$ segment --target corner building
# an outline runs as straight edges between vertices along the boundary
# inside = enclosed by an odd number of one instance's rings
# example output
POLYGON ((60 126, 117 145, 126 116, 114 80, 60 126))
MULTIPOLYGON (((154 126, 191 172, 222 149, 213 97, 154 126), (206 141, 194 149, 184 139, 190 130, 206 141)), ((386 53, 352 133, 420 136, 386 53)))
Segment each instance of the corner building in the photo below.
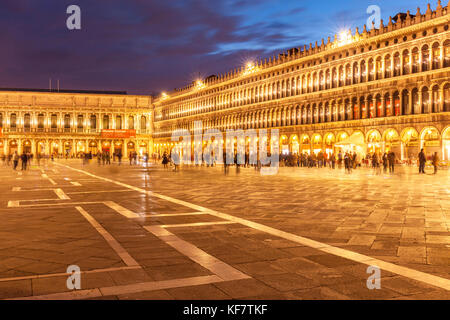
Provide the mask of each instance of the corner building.
POLYGON ((140 154, 152 152, 152 121, 151 96, 135 96, 120 92, 69 91, 61 92, 53 92, 42 90, 0 90, 0 127, 2 128, 0 138, 0 154, 8 155, 14 153, 30 152, 35 155, 50 155, 74 157, 83 152, 95 154, 99 151, 108 151, 112 154, 120 151, 126 158, 132 150, 140 154))
POLYGON ((171 140, 171 132, 176 129, 186 129, 193 133, 194 121, 202 121, 204 129, 216 128, 224 132, 228 129, 280 129, 280 150, 285 153, 337 152, 336 144, 345 141, 360 140, 366 152, 393 150, 401 160, 416 157, 422 146, 428 155, 437 151, 442 160, 450 161, 450 9, 439 3, 434 12, 428 4, 427 12, 401 13, 369 31, 365 25, 363 30, 347 31, 309 47, 295 48, 267 60, 249 63, 224 75, 213 76, 188 86, 160 96, 154 101, 154 146, 157 153, 169 152, 175 145, 171 140))

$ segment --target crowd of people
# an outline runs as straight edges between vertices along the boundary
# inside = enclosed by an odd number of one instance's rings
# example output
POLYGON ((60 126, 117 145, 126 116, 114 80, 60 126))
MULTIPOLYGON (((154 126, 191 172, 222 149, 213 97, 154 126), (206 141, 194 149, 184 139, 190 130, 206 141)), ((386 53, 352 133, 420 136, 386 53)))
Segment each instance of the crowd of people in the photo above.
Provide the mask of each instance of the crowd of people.
MULTIPOLYGON (((320 168, 340 169, 344 168, 346 173, 352 173, 352 171, 362 167, 372 168, 376 174, 385 173, 395 173, 396 164, 400 163, 394 151, 389 151, 382 153, 378 151, 369 153, 364 156, 356 152, 350 152, 340 151, 336 153, 327 153, 321 151, 317 153, 303 153, 299 154, 293 153, 280 153, 279 158, 280 166, 291 167, 320 168)), ((166 170, 169 166, 173 166, 175 171, 179 169, 180 158, 179 154, 175 152, 170 154, 165 151, 162 157, 158 157, 166 170)), ((243 160, 238 164, 237 153, 235 153, 234 162, 224 164, 225 172, 230 165, 236 165, 237 168, 242 167, 262 167, 259 161, 254 164, 250 163, 251 156, 247 151, 243 160)), ((423 148, 418 156, 419 173, 426 173, 424 171, 427 160, 423 148)), ((213 167, 217 165, 217 157, 213 154, 209 161, 202 160, 200 165, 208 167, 213 167)), ((439 162, 437 151, 429 160, 434 168, 434 174, 437 173, 439 162)), ((223 157, 224 162, 227 156, 225 151, 223 157)), ((192 164, 196 157, 192 156, 192 164)), ((272 156, 268 153, 268 157, 272 156)))

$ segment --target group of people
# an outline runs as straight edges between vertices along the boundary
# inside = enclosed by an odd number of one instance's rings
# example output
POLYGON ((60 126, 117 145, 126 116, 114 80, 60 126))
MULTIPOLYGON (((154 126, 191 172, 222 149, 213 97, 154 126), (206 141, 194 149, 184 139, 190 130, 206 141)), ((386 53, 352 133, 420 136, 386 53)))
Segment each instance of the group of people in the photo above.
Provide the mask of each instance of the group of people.
POLYGON ((8 156, 2 155, 2 161, 4 165, 8 165, 9 167, 12 163, 13 170, 17 170, 18 165, 20 160, 21 164, 21 170, 23 171, 27 170, 28 165, 29 165, 34 157, 34 155, 28 152, 24 152, 20 155, 16 150, 13 154, 9 154, 8 156))
MULTIPOLYGON (((427 160, 427 158, 425 154, 424 149, 421 149, 420 153, 418 154, 419 170, 419 174, 425 174, 425 168, 427 160)), ((438 169, 439 161, 438 153, 436 151, 431 158, 431 163, 433 166, 434 170, 434 174, 437 174, 438 169)))

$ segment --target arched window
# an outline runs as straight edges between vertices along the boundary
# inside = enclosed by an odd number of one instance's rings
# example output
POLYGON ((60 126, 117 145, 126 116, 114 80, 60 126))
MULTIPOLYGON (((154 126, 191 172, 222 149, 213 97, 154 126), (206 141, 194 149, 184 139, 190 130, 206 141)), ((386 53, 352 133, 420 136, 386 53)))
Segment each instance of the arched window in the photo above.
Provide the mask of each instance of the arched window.
POLYGON ((440 60, 441 56, 440 51, 440 46, 438 42, 434 43, 432 48, 433 54, 433 63, 432 68, 434 69, 438 69, 440 66, 440 60))
POLYGON ((45 124, 45 118, 44 114, 39 114, 38 117, 38 131, 43 131, 45 124))
POLYGON ((409 105, 409 94, 408 90, 404 89, 402 93, 402 114, 404 115, 408 113, 409 105))
POLYGON ((329 68, 326 72, 326 89, 330 89, 331 87, 331 74, 329 68))
POLYGON ((399 76, 400 76, 401 66, 400 54, 397 51, 394 56, 394 62, 393 60, 394 66, 394 77, 399 76))
POLYGON ((27 114, 24 115, 24 128, 25 132, 29 132, 31 128, 31 115, 27 113, 27 114))
POLYGON ((435 113, 438 112, 439 102, 439 88, 437 85, 432 88, 431 98, 430 111, 431 113, 435 113))
POLYGON ((424 72, 430 70, 430 51, 428 45, 424 45, 422 48, 422 72, 424 72))
POLYGON ((349 63, 346 67, 346 85, 351 85, 352 79, 352 73, 350 64, 349 63))
POLYGON ((319 90, 324 90, 325 86, 325 82, 324 75, 323 71, 320 71, 319 82, 319 90))
POLYGON ((96 115, 91 115, 90 120, 90 129, 92 130, 96 130, 97 128, 97 119, 96 115))
POLYGON ((337 87, 338 79, 337 72, 336 68, 333 68, 332 75, 332 88, 336 88, 337 87))
POLYGON ((450 110, 450 84, 447 83, 444 87, 444 110, 445 112, 449 112, 450 110))
POLYGON ((17 115, 14 113, 10 115, 10 128, 13 130, 11 131, 15 131, 17 127, 17 115))
POLYGON ((58 126, 58 118, 56 114, 52 114, 51 117, 51 127, 52 131, 56 131, 58 126))
POLYGON ((363 60, 361 63, 360 77, 360 81, 361 83, 366 81, 367 77, 366 79, 367 74, 366 65, 365 61, 363 60))
POLYGON ((122 128, 122 118, 119 114, 117 117, 116 115, 116 124, 115 122, 116 128, 117 130, 121 130, 122 128))
POLYGON ((344 67, 342 66, 340 66, 339 71, 339 87, 341 87, 345 85, 344 71, 344 67))
POLYGON ((358 83, 359 75, 359 69, 358 64, 356 61, 353 65, 353 84, 357 84, 358 83))
MULTIPOLYGON (((376 73, 377 71, 376 78, 378 79, 382 79, 383 77, 383 65, 381 57, 378 57, 376 61, 376 73)), ((389 70, 390 68, 390 59, 389 61, 389 65, 386 65, 386 71, 389 66, 389 70)))
POLYGON ((410 73, 410 59, 409 52, 408 50, 404 50, 402 55, 403 65, 403 75, 406 75, 410 73))
POLYGON ((135 129, 134 121, 134 117, 133 116, 129 116, 128 123, 128 129, 133 130, 135 129))
POLYGON ((443 52, 444 50, 444 55, 443 59, 444 59, 443 63, 445 68, 448 67, 450 67, 450 40, 445 40, 443 47, 444 45, 443 52))
POLYGON ((147 120, 145 116, 142 116, 141 119, 141 130, 147 130, 147 120))
POLYGON ((77 127, 78 131, 82 131, 84 127, 84 119, 83 115, 78 115, 77 118, 77 127))
POLYGON ((422 106, 419 106, 419 113, 423 113, 422 114, 426 113, 430 113, 430 100, 429 91, 427 87, 424 87, 422 90, 422 106))
POLYGON ((374 59, 370 59, 368 63, 368 81, 373 81, 375 78, 375 66, 373 60, 374 59))
POLYGON ((110 123, 109 118, 109 116, 108 115, 104 115, 103 120, 103 129, 107 130, 110 128, 109 121, 110 123))
POLYGON ((399 117, 401 109, 400 102, 400 95, 398 91, 396 91, 393 95, 393 99, 394 115, 399 117))
POLYGON ((419 72, 419 50, 418 48, 414 48, 412 52, 412 73, 416 73, 419 72))
POLYGON ((411 114, 413 114, 420 113, 419 98, 419 92, 417 88, 414 88, 412 91, 412 103, 411 114))
POLYGON ((69 130, 71 126, 70 123, 71 118, 69 114, 66 114, 64 117, 64 128, 66 132, 68 128, 69 130))

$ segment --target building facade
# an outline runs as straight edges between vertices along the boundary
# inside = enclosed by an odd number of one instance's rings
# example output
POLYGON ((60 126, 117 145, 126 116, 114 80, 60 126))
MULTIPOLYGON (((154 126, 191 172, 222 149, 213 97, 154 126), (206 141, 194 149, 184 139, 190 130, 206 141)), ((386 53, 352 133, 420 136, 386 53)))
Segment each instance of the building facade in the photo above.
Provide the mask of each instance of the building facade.
POLYGON ((336 144, 360 138, 366 152, 394 150, 401 159, 416 157, 420 148, 424 147, 427 153, 438 152, 442 160, 450 160, 450 9, 439 3, 434 12, 429 5, 425 13, 402 13, 390 18, 388 23, 367 30, 345 31, 335 37, 300 48, 292 49, 276 57, 250 63, 226 74, 199 80, 184 88, 163 94, 154 101, 154 146, 157 153, 169 152, 177 143, 170 140, 174 129, 186 129, 193 133, 194 121, 202 121, 204 129, 216 128, 224 132, 228 129, 280 129, 280 150, 285 153, 336 152, 336 144))
POLYGON ((152 152, 152 117, 151 96, 135 96, 122 93, 90 92, 46 92, 42 91, 0 91, 0 125, 1 129, 0 144, 0 154, 8 155, 14 153, 30 152, 35 155, 52 155, 74 157, 83 153, 108 151, 112 154, 121 152, 126 158, 132 150, 142 154, 152 152))

